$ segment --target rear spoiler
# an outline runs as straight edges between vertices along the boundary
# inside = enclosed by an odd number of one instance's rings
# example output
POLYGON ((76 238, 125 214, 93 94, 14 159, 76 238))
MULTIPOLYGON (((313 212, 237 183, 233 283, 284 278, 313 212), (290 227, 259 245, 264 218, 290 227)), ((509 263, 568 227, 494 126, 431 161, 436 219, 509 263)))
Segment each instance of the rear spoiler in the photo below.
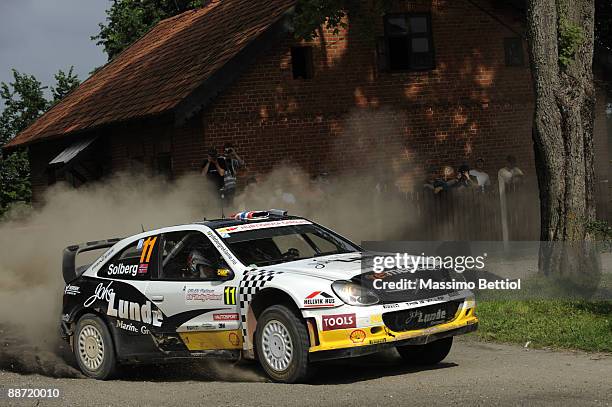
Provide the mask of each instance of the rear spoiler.
POLYGON ((75 262, 77 255, 84 252, 107 248, 111 247, 121 240, 123 238, 115 238, 111 239, 88 242, 76 245, 71 245, 64 249, 63 254, 62 268, 63 278, 66 283, 69 283, 79 277, 87 268, 83 268, 78 271, 76 269, 76 262, 75 262))

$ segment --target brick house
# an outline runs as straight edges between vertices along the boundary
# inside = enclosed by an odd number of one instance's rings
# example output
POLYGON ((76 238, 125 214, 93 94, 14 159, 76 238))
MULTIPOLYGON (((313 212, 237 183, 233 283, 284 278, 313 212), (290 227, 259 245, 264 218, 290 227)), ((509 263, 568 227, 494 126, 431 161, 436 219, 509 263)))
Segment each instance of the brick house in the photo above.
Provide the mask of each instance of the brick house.
MULTIPOLYGON (((433 0, 395 1, 394 10, 372 25, 371 20, 349 13, 348 26, 337 33, 323 28, 312 42, 294 40, 289 22, 294 0, 221 0, 209 2, 205 7, 164 20, 15 138, 6 148, 29 147, 34 197, 38 197, 46 186, 63 178, 76 186, 121 170, 152 171, 175 177, 199 169, 207 148, 232 141, 248 163, 249 172, 264 172, 283 159, 291 160, 312 173, 346 171, 382 162, 391 162, 393 171, 418 178, 427 165, 455 165, 484 156, 490 174, 503 166, 506 154, 516 155, 519 165, 533 174, 531 123, 534 105, 524 31, 524 14, 510 3, 491 0, 433 0)), ((608 148, 604 93, 598 96, 596 139, 599 181, 608 180, 608 148)))

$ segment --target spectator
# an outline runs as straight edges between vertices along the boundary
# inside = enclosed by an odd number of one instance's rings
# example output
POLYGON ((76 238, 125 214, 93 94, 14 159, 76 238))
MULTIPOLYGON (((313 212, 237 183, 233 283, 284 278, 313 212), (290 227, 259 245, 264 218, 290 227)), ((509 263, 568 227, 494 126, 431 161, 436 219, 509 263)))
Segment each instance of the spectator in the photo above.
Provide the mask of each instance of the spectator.
POLYGON ((224 156, 222 156, 225 163, 226 170, 223 179, 224 195, 228 205, 232 205, 233 199, 235 195, 237 179, 237 171, 245 165, 244 161, 238 154, 232 143, 224 143, 224 156))
POLYGON ((224 157, 219 157, 216 149, 210 148, 207 154, 207 159, 203 161, 202 167, 201 174, 207 177, 208 180, 212 182, 216 189, 222 193, 224 185, 224 178, 226 171, 226 165, 224 157))
POLYGON ((428 174, 424 182, 423 187, 426 190, 431 190, 434 194, 438 194, 440 192, 445 189, 445 183, 439 176, 438 170, 434 166, 428 168, 428 174))
POLYGON ((484 158, 478 158, 475 163, 475 169, 470 170, 469 173, 472 176, 476 178, 478 186, 484 191, 486 189, 490 186, 490 178, 488 174, 484 170, 484 158))
POLYGON ((465 188, 469 188, 473 187, 477 185, 476 180, 470 176, 470 170, 468 164, 462 164, 458 170, 458 174, 456 180, 457 180, 453 187, 465 188))
POLYGON ((514 185, 519 184, 522 182, 524 175, 523 171, 517 167, 516 162, 516 158, 512 155, 508 155, 506 159, 507 162, 505 167, 501 168, 498 172, 498 178, 501 183, 502 181, 506 184, 510 184, 514 185))
POLYGON ((450 166, 447 166, 443 167, 443 180, 442 178, 444 190, 446 190, 458 186, 458 183, 460 174, 456 177, 454 169, 450 166))

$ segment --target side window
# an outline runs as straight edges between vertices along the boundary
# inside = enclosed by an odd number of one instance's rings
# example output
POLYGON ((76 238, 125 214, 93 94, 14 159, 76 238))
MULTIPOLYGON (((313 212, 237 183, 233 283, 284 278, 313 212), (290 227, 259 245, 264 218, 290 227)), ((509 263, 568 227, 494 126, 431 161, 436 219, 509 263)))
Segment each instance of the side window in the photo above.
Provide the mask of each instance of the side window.
POLYGON ((181 231, 164 234, 162 253, 162 266, 160 275, 160 279, 165 280, 179 280, 214 281, 219 280, 217 273, 217 268, 228 268, 220 254, 207 237, 198 231, 181 231))
POLYGON ((149 279, 157 264, 159 240, 158 236, 149 236, 151 237, 140 239, 129 245, 116 255, 99 270, 98 276, 103 277, 119 279, 130 279, 140 280, 149 279))
POLYGON ((293 79, 312 79, 314 75, 313 74, 313 66, 312 47, 308 46, 304 46, 300 47, 291 47, 291 55, 292 67, 293 79))
POLYGON ((504 44, 505 62, 506 66, 524 66, 523 48, 522 39, 519 37, 512 37, 510 38, 504 38, 504 44))
POLYGON ((385 32, 387 65, 389 70, 396 71, 426 70, 435 68, 433 40, 430 15, 426 14, 393 14, 385 16, 385 32))

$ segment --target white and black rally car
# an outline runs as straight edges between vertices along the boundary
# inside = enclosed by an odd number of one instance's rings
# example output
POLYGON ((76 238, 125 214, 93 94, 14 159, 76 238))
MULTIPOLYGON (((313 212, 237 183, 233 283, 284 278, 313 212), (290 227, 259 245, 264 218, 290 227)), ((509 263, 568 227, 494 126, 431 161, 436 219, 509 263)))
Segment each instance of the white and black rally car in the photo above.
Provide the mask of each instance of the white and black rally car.
POLYGON ((272 210, 263 212, 244 212, 232 218, 168 227, 125 238, 85 243, 66 248, 63 257, 63 276, 66 283, 61 321, 63 336, 71 345, 80 369, 88 376, 100 379, 110 378, 120 364, 156 362, 205 357, 257 359, 270 377, 279 382, 305 381, 313 362, 362 355, 394 346, 408 363, 435 364, 447 356, 454 336, 476 330, 475 299, 470 291, 412 293, 412 297, 386 300, 362 283, 373 275, 363 270, 362 262, 367 254, 358 246, 330 230, 304 218, 289 216, 284 211, 272 210), (78 253, 107 249, 93 264, 75 267, 78 253))

